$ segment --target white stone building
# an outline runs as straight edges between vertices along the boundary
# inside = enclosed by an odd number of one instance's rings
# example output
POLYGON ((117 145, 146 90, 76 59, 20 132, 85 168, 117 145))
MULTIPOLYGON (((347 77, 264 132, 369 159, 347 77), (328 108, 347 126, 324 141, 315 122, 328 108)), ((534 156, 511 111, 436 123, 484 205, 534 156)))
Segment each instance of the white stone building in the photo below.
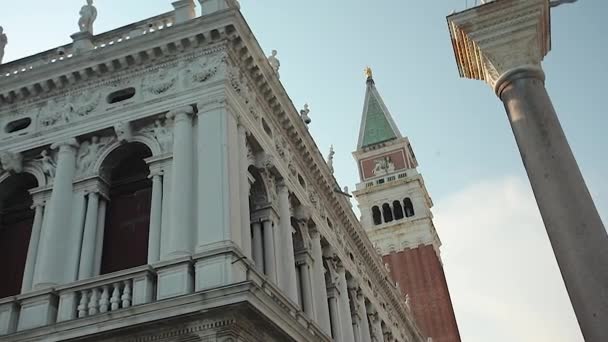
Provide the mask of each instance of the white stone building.
POLYGON ((400 294, 352 210, 348 199, 335 191, 335 179, 278 78, 279 60, 266 58, 234 0, 201 0, 203 16, 195 17, 193 0, 175 1, 173 11, 93 36, 91 8, 83 13, 83 32, 73 35, 74 43, 0 65, 0 270, 0 341, 270 341, 411 342, 424 340, 400 294))

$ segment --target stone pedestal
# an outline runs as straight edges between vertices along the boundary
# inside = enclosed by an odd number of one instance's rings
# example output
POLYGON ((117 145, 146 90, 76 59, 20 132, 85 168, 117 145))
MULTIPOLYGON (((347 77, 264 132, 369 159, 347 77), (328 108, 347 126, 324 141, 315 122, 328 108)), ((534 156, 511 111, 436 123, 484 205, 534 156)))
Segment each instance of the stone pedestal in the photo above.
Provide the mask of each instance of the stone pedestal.
POLYGON ((73 48, 75 53, 79 53, 94 49, 94 46, 92 42, 93 35, 89 32, 78 32, 71 35, 71 37, 73 40, 73 48))
POLYGON ((608 341, 608 290, 608 236, 584 181, 560 124, 544 85, 544 76, 540 64, 550 48, 549 0, 513 0, 492 2, 471 10, 449 16, 448 20, 461 76, 484 80, 492 87, 503 102, 510 122, 542 217, 585 341, 608 341))
POLYGON ((174 8, 175 14, 175 23, 178 24, 189 20, 194 18, 196 14, 195 11, 195 5, 193 0, 180 0, 178 1, 174 1, 172 4, 174 8))

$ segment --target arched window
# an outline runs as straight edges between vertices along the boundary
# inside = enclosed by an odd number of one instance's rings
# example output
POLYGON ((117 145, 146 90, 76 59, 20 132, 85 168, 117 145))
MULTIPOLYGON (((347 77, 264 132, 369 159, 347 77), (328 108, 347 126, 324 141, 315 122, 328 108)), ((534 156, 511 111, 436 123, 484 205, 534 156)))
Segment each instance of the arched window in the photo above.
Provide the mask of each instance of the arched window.
POLYGON ((389 204, 387 203, 386 203, 382 205, 384 221, 386 223, 391 222, 393 221, 393 217, 392 210, 389 204))
POLYGON ((410 217, 414 216, 414 208, 412 202, 410 198, 405 198, 404 201, 404 207, 405 215, 406 217, 410 217))
POLYGON ((394 219, 397 220, 403 219, 404 217, 403 209, 399 201, 394 201, 393 204, 394 219))
POLYGON ((372 209, 372 213, 373 221, 375 225, 379 225, 382 224, 382 215, 380 210, 378 206, 373 206, 372 209))
POLYGON ((35 212, 32 208, 32 198, 28 190, 38 186, 37 180, 31 174, 24 173, 8 177, 0 186, 0 272, 1 276, 0 285, 0 298, 21 294, 21 289, 34 217, 35 212))
POLYGON ((144 159, 151 156, 151 152, 145 145, 137 143, 131 143, 122 146, 113 151, 104 162, 104 167, 108 168, 110 173, 110 197, 105 220, 101 273, 105 274, 147 264, 149 228, 151 203, 152 182, 148 179, 149 169, 144 159))

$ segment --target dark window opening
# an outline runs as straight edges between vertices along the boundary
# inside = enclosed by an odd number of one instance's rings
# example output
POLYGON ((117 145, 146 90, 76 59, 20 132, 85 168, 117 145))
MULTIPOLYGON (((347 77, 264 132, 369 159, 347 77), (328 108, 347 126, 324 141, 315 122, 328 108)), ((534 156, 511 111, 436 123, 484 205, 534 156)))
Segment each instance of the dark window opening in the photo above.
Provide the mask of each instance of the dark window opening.
POLYGON ((29 127, 30 126, 32 121, 31 118, 23 118, 8 123, 5 127, 5 132, 8 133, 12 133, 17 132, 21 130, 23 130, 29 127))
POLYGON ((0 261, 0 273, 2 277, 0 284, 0 298, 3 298, 20 294, 27 256, 35 211, 31 209, 32 199, 28 190, 37 187, 37 181, 32 175, 23 173, 7 178, 0 186, 0 261))
POLYGON ((414 216, 415 213, 414 212, 413 204, 410 198, 405 198, 404 201, 404 207, 405 215, 406 217, 410 217, 414 216))
POLYGON ((379 225, 382 224, 382 217, 381 212, 378 206, 374 206, 373 208, 372 206, 372 213, 373 221, 375 225, 379 225))
POLYGON ((105 274, 135 267, 147 264, 149 227, 150 219, 152 184, 148 177, 149 171, 148 166, 144 160, 151 155, 150 151, 144 146, 140 144, 128 144, 112 152, 109 158, 116 153, 119 162, 112 170, 111 176, 110 195, 106 216, 102 257, 101 273, 105 274))
POLYGON ((385 223, 391 222, 393 221, 393 217, 391 208, 389 204, 388 203, 384 203, 382 207, 384 220, 385 223))
POLYGON ((399 201, 394 201, 393 204, 394 218, 395 220, 399 220, 404 218, 404 213, 401 205, 399 201))
POLYGON ((134 97, 134 96, 136 92, 135 88, 131 87, 125 89, 114 92, 108 95, 107 100, 108 104, 112 104, 124 101, 134 97))

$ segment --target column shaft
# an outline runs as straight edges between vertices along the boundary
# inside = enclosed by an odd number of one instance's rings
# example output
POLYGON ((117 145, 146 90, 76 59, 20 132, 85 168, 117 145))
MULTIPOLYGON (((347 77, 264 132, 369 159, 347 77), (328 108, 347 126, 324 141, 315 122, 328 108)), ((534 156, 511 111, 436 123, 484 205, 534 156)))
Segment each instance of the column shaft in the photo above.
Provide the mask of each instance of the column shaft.
POLYGON ((342 329, 343 331, 343 325, 341 321, 341 314, 340 303, 337 296, 331 296, 328 300, 328 304, 330 313, 331 321, 331 330, 332 336, 335 342, 347 342, 343 338, 342 329))
POLYGON ((190 255, 192 250, 192 231, 194 227, 193 197, 193 141, 192 122, 191 115, 193 111, 191 107, 184 107, 169 113, 168 116, 174 120, 173 166, 172 171, 172 190, 178 196, 172 196, 172 200, 170 214, 170 233, 168 237, 168 253, 170 257, 178 257, 190 255))
POLYGON ((249 197, 250 187, 248 173, 247 148, 246 133, 244 126, 238 124, 239 164, 240 200, 241 218, 241 248, 244 254, 247 258, 252 259, 252 242, 250 224, 250 218, 249 197))
POLYGON ((280 184, 278 188, 279 198, 280 230, 279 228, 278 234, 281 242, 278 248, 280 252, 280 261, 279 285, 285 293, 294 303, 298 302, 297 284, 296 280, 295 263, 295 258, 294 253, 291 220, 291 216, 289 200, 289 190, 285 184, 280 184))
POLYGON ((264 272, 264 251, 263 244, 262 223, 260 222, 255 222, 251 224, 253 232, 253 256, 254 262, 259 271, 264 272))
POLYGON ((272 221, 268 220, 263 222, 263 232, 264 244, 263 248, 264 254, 264 271, 268 278, 277 285, 276 259, 275 244, 275 236, 274 229, 272 221))
POLYGON ((148 252, 148 264, 154 263, 160 260, 161 229, 162 219, 162 195, 163 191, 162 186, 162 177, 160 174, 152 175, 152 194, 149 233, 148 252))
POLYGON ((300 278, 302 290, 302 305, 303 311, 307 314, 310 319, 315 320, 316 318, 312 289, 311 274, 311 269, 310 264, 306 263, 299 266, 300 270, 301 277, 300 278))
POLYGON ((67 273, 71 273, 68 267, 69 263, 70 253, 75 247, 68 244, 67 236, 73 236, 71 229, 73 190, 73 178, 75 173, 77 145, 75 139, 65 143, 52 146, 60 148, 57 157, 57 166, 51 196, 48 205, 46 225, 42 228, 39 254, 37 258, 37 269, 35 273, 34 288, 40 289, 62 284, 69 280, 67 273))
POLYGON ((363 295, 359 295, 359 304, 361 308, 361 341, 364 342, 372 342, 371 338, 371 334, 369 326, 369 322, 365 300, 365 298, 363 295))
POLYGON ((352 317, 349 300, 345 270, 341 267, 338 272, 340 278, 339 279, 340 304, 341 310, 341 317, 343 326, 343 330, 345 341, 354 341, 354 337, 352 317))
POLYGON ((499 95, 505 106, 533 191, 576 315, 586 341, 608 341, 608 290, 608 236, 565 136, 543 82, 542 77, 529 71, 525 71, 514 75, 499 88, 499 95))
POLYGON ((101 198, 99 200, 97 222, 97 231, 95 251, 94 266, 94 276, 100 275, 101 271, 101 266, 103 250, 104 239, 105 227, 105 220, 107 203, 105 199, 101 198))
POLYGON ((86 212, 85 225, 82 246, 79 266, 78 279, 81 280, 90 278, 94 276, 95 264, 95 253, 97 233, 97 228, 99 209, 99 194, 95 193, 88 193, 88 200, 86 212))
POLYGON ((22 285, 21 293, 29 292, 32 289, 36 260, 40 238, 43 220, 44 210, 43 204, 39 203, 34 205, 35 210, 35 214, 28 250, 22 285))
MULTIPOLYGON (((198 237, 197 252, 204 251, 208 245, 223 242, 229 242, 241 247, 242 223, 240 174, 238 129, 236 119, 228 109, 225 102, 218 101, 211 109, 209 104, 198 104, 198 202, 198 237)), ((178 193, 175 188, 173 193, 178 193)))
POLYGON ((331 334, 330 313, 327 298, 328 298, 325 277, 325 269, 323 265, 323 259, 321 242, 321 238, 318 231, 314 231, 311 233, 312 243, 312 252, 314 260, 313 265, 314 270, 313 274, 313 278, 315 290, 314 294, 317 322, 327 334, 331 334))

